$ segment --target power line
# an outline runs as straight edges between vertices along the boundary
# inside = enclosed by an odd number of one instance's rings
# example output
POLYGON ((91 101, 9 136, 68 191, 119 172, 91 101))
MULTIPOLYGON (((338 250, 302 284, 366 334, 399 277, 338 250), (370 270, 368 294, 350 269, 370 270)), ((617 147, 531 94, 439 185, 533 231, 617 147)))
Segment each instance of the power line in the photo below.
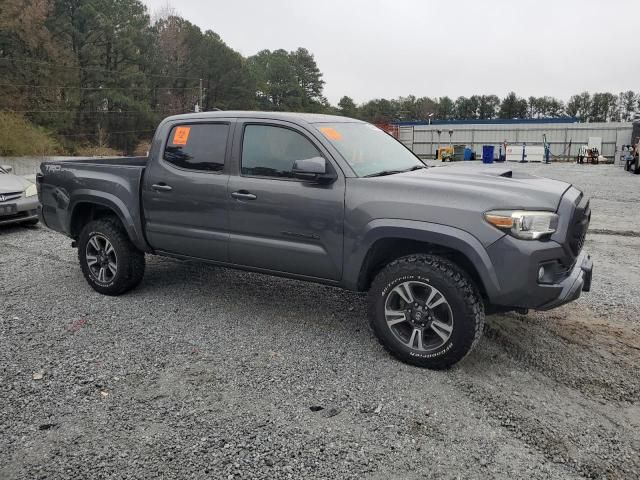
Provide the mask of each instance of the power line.
POLYGON ((155 132, 155 130, 131 130, 127 131, 107 131, 104 133, 92 133, 70 134, 53 134, 61 137, 67 137, 90 136, 94 136, 118 134, 142 133, 148 133, 155 132))
POLYGON ((138 111, 120 111, 116 110, 106 111, 89 111, 67 110, 0 110, 0 113, 66 113, 99 115, 102 114, 135 114, 158 113, 164 113, 179 112, 189 113, 184 111, 181 109, 174 110, 160 110, 138 111))
POLYGON ((109 90, 198 90, 200 86, 188 87, 83 87, 77 86, 55 85, 38 85, 22 84, 4 83, 0 83, 0 86, 17 87, 37 88, 44 89, 52 88, 86 90, 98 91, 109 90))
POLYGON ((22 60, 11 57, 0 58, 0 61, 4 61, 17 63, 41 65, 45 65, 54 68, 64 69, 64 68, 84 71, 89 72, 113 74, 120 75, 124 75, 127 73, 139 73, 147 77, 166 78, 193 80, 199 80, 199 77, 193 77, 169 75, 144 73, 144 72, 139 70, 136 72, 120 72, 111 70, 92 67, 84 67, 64 65, 55 64, 50 62, 27 60, 22 60))

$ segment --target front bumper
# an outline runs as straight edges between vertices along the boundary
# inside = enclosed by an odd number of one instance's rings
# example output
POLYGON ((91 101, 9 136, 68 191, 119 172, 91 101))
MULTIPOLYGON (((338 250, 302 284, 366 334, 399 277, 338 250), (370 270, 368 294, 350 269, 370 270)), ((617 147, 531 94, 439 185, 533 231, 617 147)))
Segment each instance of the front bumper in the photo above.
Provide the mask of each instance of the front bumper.
POLYGON ((564 246, 552 240, 544 241, 534 241, 519 240, 507 235, 487 248, 500 289, 488 297, 489 304, 502 308, 511 308, 547 310, 575 300, 582 292, 590 290, 593 264, 588 254, 583 251, 574 259, 568 258, 564 246), (562 264, 561 273, 554 277, 553 282, 543 283, 538 282, 538 271, 540 266, 555 263, 562 264))
POLYGON ((584 252, 582 252, 577 259, 574 267, 568 277, 558 285, 562 288, 557 298, 543 305, 537 307, 538 310, 548 310, 573 301, 580 297, 582 292, 589 292, 591 288, 593 263, 589 255, 584 252))
MULTIPOLYGON (((17 199, 0 203, 0 207, 6 207, 9 205, 15 205, 15 209, 13 209, 9 212, 0 213, 0 225, 8 225, 33 220, 38 218, 37 212, 37 208, 39 204, 38 197, 35 195, 27 198, 23 196, 17 199)), ((0 208, 1 211, 6 209, 0 208)))

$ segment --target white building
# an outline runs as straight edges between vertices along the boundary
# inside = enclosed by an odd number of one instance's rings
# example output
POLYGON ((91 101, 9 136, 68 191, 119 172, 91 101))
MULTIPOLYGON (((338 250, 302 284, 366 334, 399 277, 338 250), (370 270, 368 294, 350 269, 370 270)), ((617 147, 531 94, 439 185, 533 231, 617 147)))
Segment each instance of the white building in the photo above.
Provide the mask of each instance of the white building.
MULTIPOLYGON (((496 157, 504 140, 511 147, 521 147, 524 142, 528 146, 542 146, 544 134, 554 159, 572 159, 576 157, 581 146, 600 141, 601 146, 600 153, 610 160, 619 154, 623 145, 632 144, 632 123, 579 123, 573 119, 559 119, 489 120, 441 122, 429 125, 425 122, 398 122, 398 139, 420 157, 433 158, 439 145, 446 146, 450 144, 469 146, 476 154, 476 158, 481 158, 483 145, 493 145, 496 157)), ((532 149, 532 153, 541 149, 532 149)))

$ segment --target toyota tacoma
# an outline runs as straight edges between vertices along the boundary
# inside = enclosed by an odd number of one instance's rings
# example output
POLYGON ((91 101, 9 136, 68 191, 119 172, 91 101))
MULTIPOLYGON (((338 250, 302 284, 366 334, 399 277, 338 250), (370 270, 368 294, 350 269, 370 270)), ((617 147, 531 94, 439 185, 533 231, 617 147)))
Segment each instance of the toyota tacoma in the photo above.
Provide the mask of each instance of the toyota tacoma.
POLYGON ((591 285, 592 262, 582 248, 590 219, 589 199, 572 184, 516 172, 502 166, 455 166, 430 168, 400 142, 371 124, 343 117, 310 114, 218 111, 172 116, 162 121, 156 131, 148 156, 44 162, 38 175, 39 215, 45 225, 72 238, 83 275, 94 290, 107 295, 119 295, 137 286, 143 278, 147 253, 317 282, 368 294, 368 316, 373 332, 389 352, 406 363, 436 369, 446 368, 462 359, 476 345, 482 333, 485 314, 508 311, 547 310, 574 300, 591 285))

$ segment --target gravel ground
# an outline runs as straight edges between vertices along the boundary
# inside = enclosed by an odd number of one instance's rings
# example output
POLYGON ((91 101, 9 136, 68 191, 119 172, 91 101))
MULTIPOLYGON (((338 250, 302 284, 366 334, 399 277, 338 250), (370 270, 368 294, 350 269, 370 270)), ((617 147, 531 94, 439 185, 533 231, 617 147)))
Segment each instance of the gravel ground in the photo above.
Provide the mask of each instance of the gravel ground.
POLYGON ((593 198, 594 221, 586 246, 595 262, 593 291, 572 304, 550 312, 489 316, 483 341, 469 357, 448 372, 434 372, 405 365, 387 356, 367 328, 364 296, 316 285, 149 256, 146 277, 139 289, 117 299, 96 294, 84 281, 68 239, 43 228, 12 227, 0 230, 0 479, 66 478, 334 478, 409 479, 428 478, 637 479, 640 475, 640 316, 638 252, 640 248, 638 196, 640 179, 613 166, 541 165, 509 165, 581 184, 593 198))

